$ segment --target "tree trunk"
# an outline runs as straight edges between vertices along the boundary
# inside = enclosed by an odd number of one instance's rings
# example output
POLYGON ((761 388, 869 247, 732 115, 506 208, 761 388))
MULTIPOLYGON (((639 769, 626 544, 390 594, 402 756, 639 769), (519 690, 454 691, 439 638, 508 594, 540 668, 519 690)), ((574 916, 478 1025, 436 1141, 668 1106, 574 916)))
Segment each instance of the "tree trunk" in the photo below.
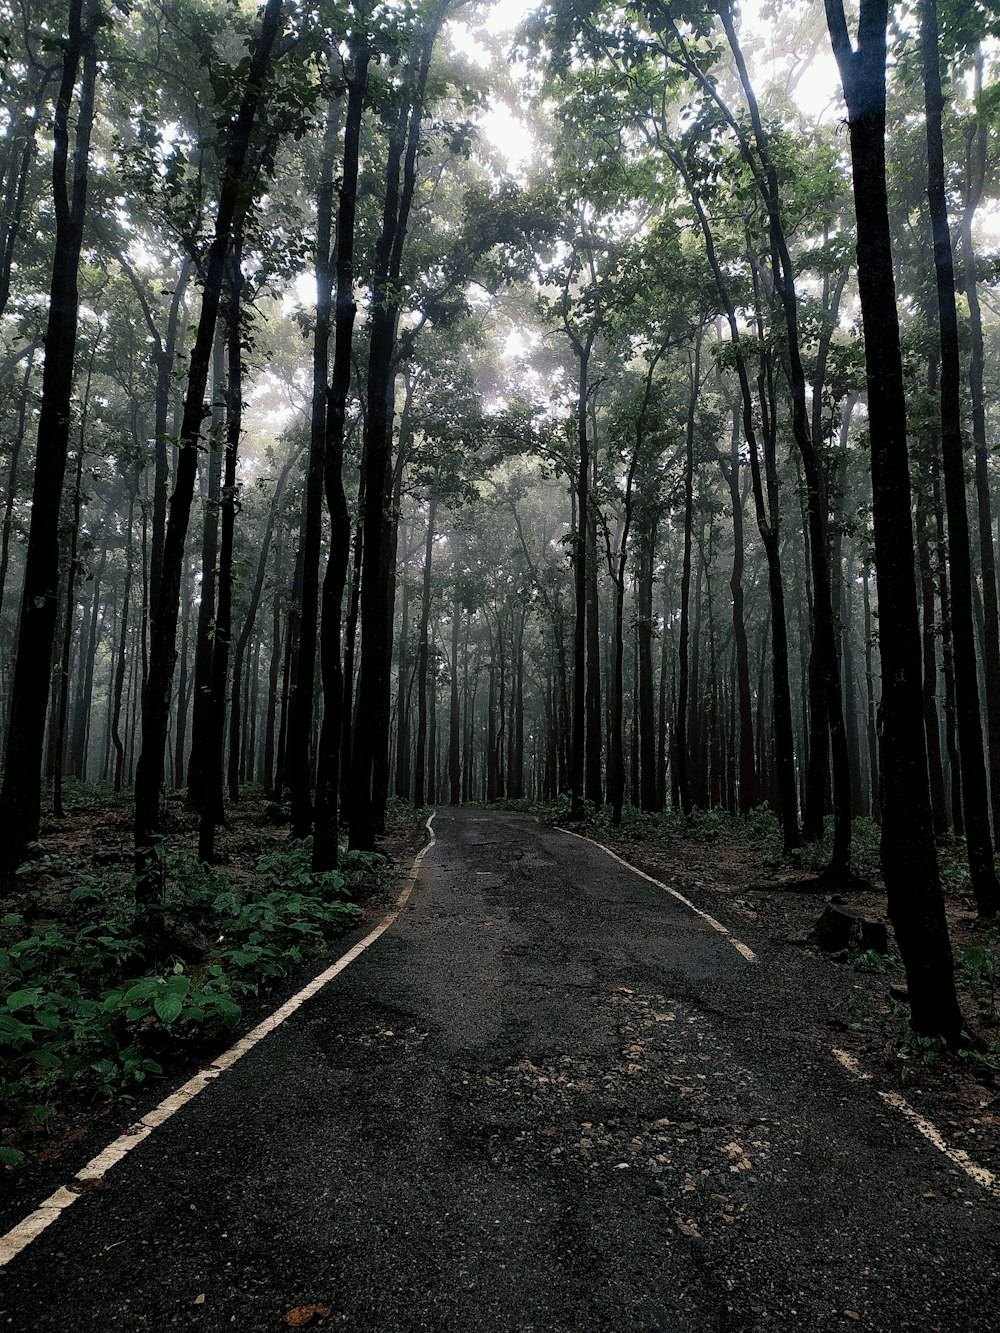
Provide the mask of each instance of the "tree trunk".
POLYGON ((942 839, 947 833, 949 826, 941 751, 940 726, 937 703, 938 672, 934 609, 934 585, 931 568, 930 539, 923 503, 918 495, 915 509, 917 562, 920 576, 922 653, 922 691, 929 774, 929 787, 935 836, 942 839))
POLYGON ((3 784, 0 788, 0 892, 10 889, 27 845, 38 838, 40 818, 41 771, 48 689, 59 592, 59 516, 68 445, 78 313, 78 273, 86 208, 90 138, 93 123, 98 57, 93 38, 99 15, 83 8, 88 0, 70 0, 67 38, 63 46, 62 70, 53 123, 52 181, 55 218, 55 238, 46 333, 41 405, 36 448, 31 518, 26 555, 3 784), (79 80, 74 159, 70 164, 69 125, 74 90, 79 80))
POLYGON ((460 805, 461 798, 461 788, 460 784, 461 728, 459 685, 458 672, 460 626, 462 610, 461 600, 456 592, 452 613, 449 730, 449 801, 452 806, 460 805))
MULTIPOLYGON (((969 380, 974 448, 978 528, 984 626, 983 643, 983 669, 988 735, 990 790, 994 840, 1000 835, 1000 614, 998 608, 996 561, 993 541, 984 384, 984 342, 973 239, 973 220, 984 191, 988 129, 985 114, 979 113, 969 131, 970 137, 964 210, 960 228, 964 275, 964 288, 969 310, 969 380)), ((978 98, 982 90, 983 57, 981 50, 977 55, 974 89, 978 98)))
POLYGON ((134 475, 130 494, 127 524, 127 543, 125 553, 125 580, 123 592, 116 665, 114 675, 111 711, 111 734, 115 752, 114 790, 117 794, 121 791, 124 778, 125 752, 120 733, 120 719, 123 687, 125 679, 130 605, 133 577, 133 526, 135 501, 138 489, 138 475, 134 475))
POLYGON ((690 669, 689 656, 690 618, 690 596, 694 511, 694 449, 696 404, 700 381, 701 330, 699 329, 693 354, 689 354, 688 407, 685 440, 683 545, 678 642, 678 669, 673 746, 673 766, 677 798, 681 810, 686 818, 693 814, 689 775, 688 714, 690 669))
POLYGON ((304 838, 311 834, 314 814, 310 782, 310 735, 313 715, 319 607, 319 573, 323 523, 323 504, 329 387, 328 382, 333 283, 331 244, 333 231, 334 155, 338 129, 334 103, 329 104, 317 195, 316 276, 316 314, 313 349, 310 443, 301 534, 302 578, 294 683, 291 694, 286 745, 285 773, 290 799, 293 837, 304 838))
POLYGON ((962 432, 961 365, 952 250, 947 204, 941 118, 943 105, 938 44, 937 0, 920 0, 920 21, 923 58, 928 164, 928 197, 933 237, 941 358, 940 406, 942 467, 946 502, 957 713, 967 847, 972 885, 980 917, 994 917, 1000 907, 1000 882, 997 878, 992 842, 976 654, 972 596, 972 575, 962 432))
MULTIPOLYGON (((757 526, 767 563, 769 600, 771 609, 772 683, 775 778, 785 854, 799 847, 798 803, 796 788, 793 727, 788 669, 787 627, 781 561, 776 446, 776 428, 770 367, 763 351, 760 357, 757 379, 764 472, 761 476, 761 458, 753 412, 753 398, 733 298, 715 250, 713 235, 701 200, 687 172, 682 155, 674 153, 672 157, 684 178, 702 230, 707 256, 724 306, 736 355, 736 369, 740 386, 743 431, 747 441, 757 526)), ((758 315, 759 340, 764 348, 762 315, 758 315)), ((761 303, 755 275, 755 303, 759 308, 761 303)), ((664 697, 661 675, 661 714, 664 697)))
POLYGON ((743 571, 744 567, 743 502, 739 474, 739 415, 734 413, 730 460, 723 464, 723 473, 729 488, 732 508, 734 552, 730 580, 737 689, 738 743, 739 764, 738 809, 745 814, 758 803, 758 791, 754 745, 748 645, 744 615, 743 571))
POLYGON ((588 584, 587 573, 590 465, 587 404, 589 360, 594 337, 590 333, 583 344, 576 343, 579 368, 576 420, 579 462, 575 492, 576 504, 574 560, 575 619, 574 623, 571 764, 571 820, 581 820, 584 816, 584 802, 586 751, 586 629, 588 584))
POLYGON ((82 428, 77 454, 69 537, 69 556, 66 583, 65 612, 63 624, 63 636, 54 701, 53 715, 50 722, 53 760, 52 773, 52 789, 53 811, 56 818, 63 818, 62 786, 66 741, 71 651, 76 617, 76 586, 80 568, 79 551, 79 535, 82 501, 82 483, 84 448, 84 438, 82 428))
POLYGON ((191 717, 191 740, 187 772, 187 801, 192 810, 203 811, 207 795, 207 774, 212 726, 212 688, 219 557, 219 535, 224 444, 224 422, 225 344, 223 330, 217 328, 213 350, 211 423, 209 447, 207 453, 207 482, 204 495, 201 555, 201 578, 195 638, 191 717))
MULTIPOLYGON (((226 333, 227 365, 225 394, 226 428, 224 471, 220 500, 220 536, 217 601, 210 687, 210 706, 203 763, 203 794, 199 833, 199 861, 210 866, 215 861, 215 830, 225 817, 224 796, 224 761, 226 706, 232 626, 233 569, 238 451, 242 426, 242 397, 243 383, 241 306, 243 286, 242 263, 243 238, 241 221, 235 223, 231 250, 226 333)), ((234 673, 236 691, 240 689, 240 675, 234 673)))
POLYGON ((427 710, 427 689, 433 543, 437 504, 437 498, 432 488, 429 497, 421 601, 421 611, 418 636, 417 682, 417 707, 418 713, 414 776, 414 805, 419 809, 426 805, 426 762, 428 717, 427 710))
POLYGON ((350 556, 350 518, 343 481, 343 463, 347 399, 350 385, 351 355, 356 307, 354 297, 354 255, 356 202, 362 116, 370 55, 368 48, 362 44, 354 50, 348 90, 343 167, 337 223, 335 342, 333 373, 327 403, 324 460, 324 490, 331 523, 330 549, 323 584, 321 659, 324 697, 324 714, 318 750, 316 818, 312 867, 319 871, 335 868, 339 860, 339 822, 342 745, 346 697, 342 642, 343 603, 350 556))
POLYGON ((825 0, 827 19, 847 101, 857 229, 857 253, 868 384, 874 530, 882 670, 882 743, 883 811, 881 859, 890 916, 905 965, 913 1028, 922 1035, 938 1034, 955 1046, 964 1024, 958 1004, 933 831, 922 708, 921 660, 914 565, 906 427, 906 408, 886 190, 885 139, 885 79, 888 0, 861 0, 858 50, 851 45, 842 0, 825 0))
POLYGON ((400 99, 400 108, 390 135, 381 235, 376 247, 370 323, 370 342, 367 393, 368 411, 364 444, 365 503, 361 582, 361 657, 357 707, 367 723, 353 736, 350 815, 350 843, 353 848, 370 851, 384 826, 384 803, 379 769, 386 766, 390 701, 391 607, 388 598, 391 576, 390 454, 396 330, 401 300, 399 281, 403 248, 416 179, 416 161, 431 54, 443 14, 439 10, 419 34, 411 66, 408 95, 400 99))
POLYGON ((162 865, 155 853, 173 673, 176 661, 176 633, 185 543, 197 469, 197 452, 204 414, 205 393, 228 251, 234 225, 246 208, 244 172, 252 132, 272 52, 281 26, 282 0, 267 0, 260 31, 252 51, 242 102, 230 132, 227 157, 223 169, 214 233, 205 269, 201 311, 190 362, 179 442, 177 467, 165 539, 161 593, 152 618, 149 672, 142 709, 142 745, 136 777, 135 838, 138 907, 155 933, 162 904, 162 865))
POLYGON ((639 564, 636 586, 636 651, 638 662, 638 696, 635 704, 637 715, 639 778, 638 802, 644 811, 651 812, 660 809, 655 748, 654 685, 652 654, 653 628, 653 575, 655 555, 654 549, 656 525, 654 520, 643 525, 639 545, 639 564))
MULTIPOLYGON (((282 502, 289 475, 300 456, 299 449, 291 449, 276 482, 258 557, 254 583, 247 612, 234 650, 233 680, 230 708, 228 771, 228 797, 234 804, 239 800, 241 707, 240 700, 240 683, 242 679, 247 648, 255 626, 263 589, 277 515, 282 502)), ((270 775, 270 762, 267 768, 270 775)))
POLYGON ((14 506, 17 496, 18 468, 25 432, 30 379, 34 363, 34 348, 27 360, 18 403, 17 422, 11 446, 7 491, 4 507, 4 515, 0 532, 0 613, 2 613, 9 562, 10 539, 12 531, 14 506))

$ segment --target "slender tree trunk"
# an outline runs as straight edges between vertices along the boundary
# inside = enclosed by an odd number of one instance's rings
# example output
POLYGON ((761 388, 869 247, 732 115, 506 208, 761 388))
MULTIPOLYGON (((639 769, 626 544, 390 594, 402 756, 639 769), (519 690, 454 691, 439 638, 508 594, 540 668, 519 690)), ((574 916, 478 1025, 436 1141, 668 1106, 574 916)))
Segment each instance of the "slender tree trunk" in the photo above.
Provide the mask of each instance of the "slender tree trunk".
POLYGON ((417 680, 417 707, 418 713, 414 777, 414 804, 419 809, 426 805, 426 762, 428 717, 427 702, 427 691, 432 562, 437 498, 432 488, 429 498, 426 539, 425 544, 420 618, 418 639, 417 680))
POLYGON ((408 87, 390 135, 382 227, 375 255, 367 393, 368 410, 364 446, 365 497, 361 597, 361 665, 358 684, 358 710, 368 723, 354 735, 352 745, 352 793, 350 807, 350 843, 355 849, 370 850, 384 826, 384 801, 379 770, 386 765, 390 706, 391 606, 388 599, 391 576, 390 456, 396 329, 400 307, 399 280, 403 248, 416 179, 416 162, 430 59, 443 12, 437 10, 417 38, 408 87))
POLYGON ((941 358, 940 408, 941 420, 941 449, 946 505, 957 711, 967 847, 972 885, 980 917, 994 917, 1000 907, 1000 882, 997 878, 991 833, 972 602, 972 576, 962 433, 961 366, 952 250, 947 203, 941 118, 943 102, 938 44, 937 0, 920 0, 920 18, 923 59, 928 161, 928 197, 933 237, 941 358))
POLYGON ((7 492, 4 505, 4 513, 0 535, 0 613, 2 613, 9 562, 10 539, 12 531, 14 506, 17 496, 19 459, 24 440, 30 381, 34 363, 34 347, 27 360, 18 403, 17 422, 11 445, 7 492))
POLYGON ((734 413, 730 460, 722 468, 730 493, 733 521, 733 561, 730 580, 737 689, 739 774, 738 807, 741 813, 746 813, 758 803, 758 790, 754 745, 748 644, 745 624, 743 579, 744 567, 743 502, 740 486, 739 469, 739 417, 734 413))
POLYGON ((212 679, 218 580, 219 538, 224 442, 224 422, 225 344, 223 330, 218 328, 213 349, 211 426, 207 462, 207 482, 204 495, 201 555, 201 577, 195 638, 191 717, 191 740, 187 772, 187 800, 190 807, 199 812, 203 810, 207 794, 208 749, 212 727, 212 679))
POLYGON ((638 802, 644 811, 652 812, 660 808, 655 747, 656 735, 654 716, 654 681, 652 655, 653 627, 653 572, 655 556, 654 550, 656 523, 653 519, 644 525, 639 545, 639 564, 636 586, 636 651, 638 662, 638 694, 636 703, 638 740, 639 785, 638 802))
MULTIPOLYGON (((36 151, 37 129, 42 120, 42 109, 52 74, 51 68, 35 72, 38 80, 31 102, 8 131, 8 168, 4 173, 0 203, 0 318, 4 315, 9 301, 15 252, 21 234, 28 184, 36 151)), ((82 16, 76 22, 82 24, 82 16)))
POLYGON ((805 375, 801 357, 794 272, 781 217, 777 171, 771 159, 756 100, 737 37, 731 8, 724 5, 720 11, 750 113, 759 165, 746 158, 755 173, 768 216, 772 277, 781 305, 787 334, 785 353, 792 398, 792 429, 803 467, 808 511, 808 536, 815 602, 813 630, 817 649, 815 665, 824 683, 824 702, 832 762, 834 821, 833 842, 827 874, 835 879, 850 873, 851 833, 850 770, 833 612, 832 585, 829 565, 828 508, 824 474, 810 429, 805 375))
POLYGON ((321 655, 324 697, 324 714, 319 744, 313 869, 326 870, 337 866, 339 857, 339 822, 342 742, 345 725, 345 679, 342 646, 343 601, 349 566, 351 528, 343 477, 343 464, 347 399, 350 385, 352 344, 356 308, 354 296, 354 255, 356 202, 362 116, 370 53, 364 45, 355 48, 349 82, 342 179, 337 224, 335 343, 333 372, 327 404, 324 462, 324 488, 331 524, 330 548, 323 586, 321 655))
POLYGON ((69 556, 66 583, 66 599, 62 643, 54 701, 53 715, 50 722, 53 760, 52 775, 53 812, 56 818, 63 818, 62 786, 66 741, 71 651, 76 619, 76 586, 80 568, 79 551, 79 536, 82 502, 82 481, 84 450, 82 428, 77 453, 72 513, 70 518, 69 541, 69 556))
MULTIPOLYGON (((243 286, 242 263, 243 238, 241 220, 235 223, 229 263, 229 286, 226 319, 227 366, 225 396, 226 408, 226 430, 224 472, 220 497, 220 536, 217 603, 210 687, 210 706, 203 763, 203 794, 199 833, 199 860, 210 866, 215 861, 215 831, 225 818, 224 793, 224 761, 226 707, 232 627, 233 570, 238 452, 242 425, 242 399, 243 381, 241 307, 243 286)), ((235 674, 235 690, 240 690, 240 676, 235 674)))
POLYGON ((89 615, 89 627, 86 635, 81 637, 81 647, 77 678, 77 691, 74 701, 70 751, 70 771, 78 780, 86 782, 88 774, 88 757, 96 659, 104 623, 100 596, 107 560, 107 547, 103 546, 94 582, 89 615))
MULTIPOLYGON (((600 809, 603 800, 602 783, 602 718, 600 605, 598 587, 598 562, 596 540, 597 516, 593 505, 588 503, 588 512, 585 527, 586 543, 586 689, 585 792, 587 799, 595 809, 600 809)), ((591 452, 591 495, 596 481, 597 443, 595 438, 591 452)))
POLYGON ((133 526, 135 501, 138 489, 138 475, 135 474, 129 496, 125 558, 125 581, 123 590, 117 656, 114 678, 111 711, 111 734, 115 752, 114 788, 116 793, 121 791, 124 779, 125 752, 120 733, 120 720, 123 688, 126 669, 129 617, 133 577, 133 526))
MULTIPOLYGON (((724 306, 736 355, 736 367, 740 386, 743 431, 747 441, 757 526, 767 563, 769 600, 771 609, 772 679, 775 778, 785 854, 799 847, 798 804, 795 773, 794 738, 788 670, 787 628, 781 560, 778 490, 775 450, 776 428, 769 363, 761 353, 757 378, 764 471, 754 422, 753 399, 735 308, 726 277, 715 251, 714 240, 705 209, 680 154, 670 154, 684 178, 702 230, 707 256, 724 306)), ((755 293, 758 309, 761 304, 755 273, 755 293)), ((758 333, 763 334, 762 316, 758 315, 758 333)))
POLYGON ((277 799, 275 787, 276 724, 282 659, 281 614, 283 583, 283 553, 282 534, 280 528, 275 548, 273 584, 273 592, 271 600, 271 639, 268 678, 268 695, 265 725, 263 764, 263 785, 269 799, 277 799))
MULTIPOLYGON (((996 562, 993 540, 984 383, 984 343, 973 237, 973 220, 984 190, 988 128, 985 113, 979 113, 970 131, 965 200, 960 232, 961 236, 965 292, 969 313, 969 381, 975 461, 975 479, 984 626, 983 641, 983 669, 987 722, 990 791, 994 839, 1000 836, 1000 613, 998 607, 996 562)), ((977 98, 982 92, 983 55, 981 51, 977 53, 974 89, 977 98)))
POLYGON ((333 229, 334 157, 338 129, 334 104, 329 105, 317 197, 316 280, 316 318, 313 342, 313 373, 309 455, 301 536, 302 566, 302 588, 299 610, 295 680, 291 696, 286 745, 286 780, 290 797, 293 837, 304 838, 311 834, 314 814, 310 782, 310 732, 313 718, 319 606, 320 559, 323 522, 323 500, 329 388, 328 384, 333 282, 334 277, 331 250, 333 229))
POLYGON ((688 408, 685 440, 683 550, 680 592, 680 610, 678 640, 678 681, 673 740, 673 765, 678 803, 685 817, 690 817, 693 809, 689 777, 688 715, 690 670, 689 653, 690 625, 690 597, 694 511, 694 449, 696 404, 700 380, 701 333, 699 329, 693 353, 689 355, 689 379, 688 408))
POLYGON ((254 583, 247 612, 234 650, 233 679, 230 708, 228 771, 228 792, 230 801, 236 803, 239 799, 241 707, 240 702, 240 683, 242 679, 247 649, 256 624, 270 555, 276 519, 282 503, 289 475, 300 456, 299 449, 291 449, 276 481, 258 557, 254 583))
POLYGON ((281 27, 282 0, 267 0, 260 31, 252 50, 244 96, 230 132, 213 237, 205 269, 201 311, 191 355, 180 435, 175 481, 165 539, 161 593, 152 618, 149 674, 143 702, 142 747, 136 777, 135 839, 137 882, 137 906, 156 934, 162 901, 162 866, 155 854, 172 683, 176 659, 176 632, 185 543, 197 469, 197 451, 203 420, 205 395, 228 250, 234 225, 247 206, 244 176, 251 135, 273 49, 281 27))
POLYGON ((923 505, 918 495, 915 511, 917 560, 920 577, 922 653, 922 692, 929 771, 930 794, 935 835, 939 839, 946 835, 949 825, 941 751, 940 726, 937 703, 938 672, 934 609, 934 584, 931 570, 930 537, 923 505))
POLYGON ((882 672, 882 739, 883 811, 881 859, 889 912, 906 970, 913 1028, 920 1034, 940 1034, 952 1045, 958 1042, 964 1024, 955 993, 954 969, 940 882, 929 794, 925 733, 922 723, 921 661, 914 566, 906 428, 906 411, 886 186, 885 139, 885 79, 888 0, 861 0, 858 50, 851 43, 842 0, 825 0, 828 23, 847 101, 857 228, 858 274, 865 342, 871 446, 873 511, 882 672))
MULTIPOLYGON (((190 589, 193 574, 189 568, 182 578, 180 593, 182 604, 180 615, 181 621, 181 643, 179 657, 173 774, 174 788, 179 788, 184 784, 186 769, 185 764, 187 748, 187 727, 189 696, 189 651, 192 611, 190 589)), ((144 633, 141 641, 145 643, 144 633)))
POLYGON ((453 604, 451 634, 450 706, 449 717, 449 801, 452 806, 457 806, 461 800, 461 768, 460 764, 461 750, 461 727, 459 682, 458 669, 462 604, 457 592, 453 604))
POLYGON ((872 815, 876 823, 881 824, 882 816, 882 788, 880 759, 878 741, 878 720, 875 696, 875 678, 872 618, 870 594, 870 575, 867 565, 863 572, 863 602, 865 646, 866 698, 866 718, 872 815))
POLYGON ((588 369, 594 337, 591 333, 582 344, 577 343, 576 348, 579 364, 579 376, 576 417, 579 464, 576 485, 576 510, 574 552, 575 619, 574 623, 571 764, 571 820, 581 820, 584 816, 586 733, 586 630, 588 585, 587 572, 590 468, 588 422, 588 369))
POLYGON ((59 516, 67 454, 78 313, 78 273, 86 208, 90 138, 93 125, 98 56, 93 39, 98 17, 83 0, 70 0, 67 38, 63 45, 62 71, 53 124, 52 184, 55 215, 55 239, 46 334, 41 407, 36 446, 31 522, 28 537, 3 784, 0 788, 0 892, 10 889, 28 843, 39 837, 41 772, 49 678, 59 593, 59 516), (74 89, 79 85, 74 155, 70 161, 70 118, 74 89))

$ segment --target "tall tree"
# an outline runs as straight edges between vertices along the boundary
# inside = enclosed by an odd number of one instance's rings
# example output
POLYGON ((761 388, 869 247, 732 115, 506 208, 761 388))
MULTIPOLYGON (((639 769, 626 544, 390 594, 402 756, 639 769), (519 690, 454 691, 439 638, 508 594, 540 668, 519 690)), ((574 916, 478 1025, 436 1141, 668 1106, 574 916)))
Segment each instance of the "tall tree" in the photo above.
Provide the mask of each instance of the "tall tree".
POLYGON ((142 707, 142 746, 136 774, 134 831, 139 914, 148 921, 152 935, 158 933, 161 904, 162 867, 155 854, 160 821, 160 801, 176 651, 176 638, 185 542, 197 471, 197 458, 205 408, 205 396, 231 238, 250 202, 245 193, 245 170, 253 132, 265 91, 265 82, 282 23, 282 0, 266 0, 258 35, 253 43, 241 102, 230 126, 213 233, 204 273, 201 309, 189 363, 187 385, 178 446, 178 460, 165 537, 162 580, 158 602, 152 610, 149 669, 142 707))
POLYGON ((993 917, 1000 908, 1000 883, 997 878, 991 832, 972 601, 972 573, 962 430, 961 361, 953 258, 946 191, 942 117, 943 102, 938 37, 937 0, 920 0, 920 27, 923 63, 928 167, 928 199, 933 238, 941 360, 940 387, 940 439, 946 504, 957 714, 966 834, 971 880, 980 917, 993 917))
POLYGON ((59 590, 59 516, 68 446, 79 303, 78 276, 85 221, 91 135, 94 119, 98 64, 97 33, 108 18, 95 0, 70 0, 60 83, 56 99, 53 126, 52 185, 55 225, 40 412, 35 456, 31 522, 29 530, 3 784, 0 788, 0 890, 9 889, 28 843, 38 838, 42 753, 49 678, 59 590), (75 140, 71 157, 71 115, 76 100, 75 140))
POLYGON ((351 41, 343 161, 337 222, 335 340, 333 371, 326 408, 326 435, 324 451, 324 490, 331 523, 330 549, 323 584, 321 659, 324 696, 324 712, 319 748, 313 865, 317 869, 329 869, 338 865, 342 742, 345 725, 345 674, 342 639, 343 600, 347 581, 351 530, 343 474, 347 398, 350 389, 352 344, 356 310, 354 284, 355 229, 361 129, 372 52, 365 34, 358 32, 351 41))
POLYGON ((367 723, 353 736, 350 815, 351 847, 370 850, 384 826, 385 801, 388 793, 388 750, 390 711, 391 609, 389 598, 394 527, 391 512, 392 471, 390 462, 397 325, 402 302, 400 278, 404 246, 417 177, 417 160, 432 52, 446 12, 447 0, 435 7, 417 29, 397 111, 390 126, 381 231, 376 247, 372 292, 367 387, 367 416, 364 437, 364 540, 361 569, 361 657, 356 708, 367 723))
POLYGON ((852 42, 842 0, 825 0, 827 20, 847 104, 857 229, 857 255, 868 386, 874 532, 882 672, 882 801, 881 863, 890 916, 904 962, 913 1027, 920 1034, 938 1034, 956 1045, 962 1029, 933 831, 921 695, 921 655, 914 566, 905 398, 886 183, 885 125, 888 0, 861 0, 857 45, 852 42))

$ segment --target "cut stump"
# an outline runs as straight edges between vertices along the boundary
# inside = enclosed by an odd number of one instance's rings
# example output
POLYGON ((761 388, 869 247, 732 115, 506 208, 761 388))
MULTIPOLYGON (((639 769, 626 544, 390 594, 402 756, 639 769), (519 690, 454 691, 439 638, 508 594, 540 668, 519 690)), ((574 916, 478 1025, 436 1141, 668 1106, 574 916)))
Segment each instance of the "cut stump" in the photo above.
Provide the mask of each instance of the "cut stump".
POLYGON ((811 941, 825 952, 838 952, 845 949, 853 953, 872 951, 885 956, 888 952, 888 941, 887 928, 884 922, 866 918, 862 912, 852 908, 831 903, 827 905, 810 932, 811 941))

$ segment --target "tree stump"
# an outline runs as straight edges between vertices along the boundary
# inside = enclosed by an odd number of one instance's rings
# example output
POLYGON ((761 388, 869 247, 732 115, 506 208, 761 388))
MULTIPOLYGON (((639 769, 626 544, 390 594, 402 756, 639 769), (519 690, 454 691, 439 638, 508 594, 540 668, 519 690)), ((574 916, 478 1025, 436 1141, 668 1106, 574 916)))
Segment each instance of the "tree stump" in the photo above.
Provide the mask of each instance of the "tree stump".
POLYGON ((873 951, 883 955, 888 954, 888 943, 887 928, 884 922, 866 918, 862 912, 846 906, 828 904, 810 932, 811 941, 825 952, 837 952, 844 950, 854 953, 873 951))

